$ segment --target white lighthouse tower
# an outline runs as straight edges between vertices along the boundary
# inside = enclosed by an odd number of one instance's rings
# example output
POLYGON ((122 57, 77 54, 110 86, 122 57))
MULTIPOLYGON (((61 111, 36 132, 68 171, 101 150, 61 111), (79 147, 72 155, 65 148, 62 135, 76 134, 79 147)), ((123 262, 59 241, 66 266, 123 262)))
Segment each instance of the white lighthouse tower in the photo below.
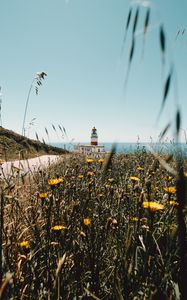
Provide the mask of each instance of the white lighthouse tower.
POLYGON ((92 129, 91 136, 91 145, 96 146, 98 145, 98 139, 97 130, 94 126, 92 129))
POLYGON ((75 152, 84 154, 85 155, 91 157, 97 158, 102 157, 106 153, 103 145, 98 145, 98 140, 97 129, 94 127, 93 126, 91 133, 91 139, 90 144, 86 145, 85 144, 81 144, 75 145, 74 150, 75 148, 75 152))

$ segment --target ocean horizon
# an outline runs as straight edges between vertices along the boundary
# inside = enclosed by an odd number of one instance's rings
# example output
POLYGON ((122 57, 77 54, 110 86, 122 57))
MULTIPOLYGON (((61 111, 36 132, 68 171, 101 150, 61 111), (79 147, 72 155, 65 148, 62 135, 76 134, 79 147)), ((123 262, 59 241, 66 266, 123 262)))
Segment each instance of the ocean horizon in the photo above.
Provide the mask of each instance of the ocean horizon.
MULTIPOLYGON (((99 143, 99 145, 103 145, 105 148, 106 153, 111 151, 114 144, 116 145, 116 153, 122 153, 126 154, 130 153, 134 153, 138 151, 155 152, 162 154, 166 154, 175 153, 178 151, 180 151, 187 156, 187 144, 185 143, 181 143, 177 144, 172 142, 168 143, 147 143, 139 142, 141 143, 135 142, 127 142, 113 143, 108 142, 104 143, 99 143)), ((65 149, 69 151, 74 151, 74 146, 78 144, 87 145, 89 145, 89 143, 83 142, 72 143, 64 142, 66 143, 58 142, 50 144, 56 147, 65 149)))

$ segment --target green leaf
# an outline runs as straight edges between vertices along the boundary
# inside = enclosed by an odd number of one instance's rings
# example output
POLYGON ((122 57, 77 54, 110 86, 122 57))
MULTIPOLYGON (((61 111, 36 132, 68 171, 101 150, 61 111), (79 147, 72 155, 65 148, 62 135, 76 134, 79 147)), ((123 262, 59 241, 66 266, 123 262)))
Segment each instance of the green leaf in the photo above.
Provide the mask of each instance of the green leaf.
POLYGON ((135 45, 135 39, 133 35, 132 42, 129 56, 129 65, 131 62, 133 57, 135 45))
POLYGON ((150 17, 150 8, 148 8, 146 14, 144 25, 144 35, 146 35, 148 29, 150 17))
POLYGON ((165 104, 169 91, 170 87, 171 79, 173 71, 172 67, 171 70, 165 82, 163 93, 163 98, 159 114, 158 115, 157 122, 161 114, 165 104))
POLYGON ((133 30, 133 36, 134 34, 135 33, 138 21, 139 13, 139 6, 136 11, 135 18, 134 16, 133 30))
POLYGON ((168 123, 162 132, 160 136, 160 140, 162 140, 162 138, 163 138, 170 127, 171 125, 171 123, 168 123))
POLYGON ((132 8, 130 8, 127 19, 126 26, 126 31, 127 31, 130 23, 132 12, 132 8))
POLYGON ((171 79, 172 73, 172 71, 171 71, 167 78, 166 82, 165 83, 164 91, 163 100, 163 105, 164 103, 165 102, 169 91, 171 79))
POLYGON ((176 115, 176 130, 177 136, 178 136, 181 125, 181 116, 180 111, 178 108, 176 115))
POLYGON ((163 27, 163 25, 161 25, 160 28, 160 44, 161 50, 164 55, 165 52, 165 35, 163 27))

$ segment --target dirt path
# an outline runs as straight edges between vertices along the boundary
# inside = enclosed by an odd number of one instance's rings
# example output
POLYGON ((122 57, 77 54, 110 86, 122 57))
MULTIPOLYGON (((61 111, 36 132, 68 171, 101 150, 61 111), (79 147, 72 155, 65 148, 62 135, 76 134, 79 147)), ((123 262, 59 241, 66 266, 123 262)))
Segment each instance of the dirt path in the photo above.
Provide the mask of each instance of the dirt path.
POLYGON ((18 160, 5 162, 1 164, 0 169, 0 176, 1 178, 5 177, 14 176, 19 173, 22 174, 26 174, 38 171, 45 167, 46 167, 53 163, 57 162, 60 158, 62 156, 56 155, 44 155, 42 156, 41 156, 33 158, 26 160, 18 160))

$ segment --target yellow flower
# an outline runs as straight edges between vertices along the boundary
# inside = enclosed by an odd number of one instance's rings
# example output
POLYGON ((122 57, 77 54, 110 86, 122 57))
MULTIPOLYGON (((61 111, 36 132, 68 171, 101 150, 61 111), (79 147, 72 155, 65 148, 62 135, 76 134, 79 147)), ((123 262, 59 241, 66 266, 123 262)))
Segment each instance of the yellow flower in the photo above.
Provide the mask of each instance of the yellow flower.
POLYGON ((172 180, 172 176, 167 176, 166 175, 165 180, 169 181, 172 180))
POLYGON ((176 201, 172 200, 168 202, 170 203, 169 204, 172 206, 178 206, 180 204, 176 201))
POLYGON ((61 230, 66 229, 66 227, 62 225, 56 225, 51 228, 51 229, 55 231, 57 231, 61 230))
POLYGON ((29 241, 24 241, 20 243, 20 246, 23 248, 29 249, 30 247, 29 241))
POLYGON ((152 212, 155 212, 159 210, 163 210, 164 209, 164 205, 161 204, 156 202, 150 201, 151 202, 146 201, 144 202, 143 203, 143 207, 147 209, 152 212))
POLYGON ((93 176, 94 173, 90 171, 88 171, 87 174, 89 177, 93 176))
POLYGON ((105 195, 101 193, 97 196, 99 196, 101 198, 105 195))
POLYGON ((138 165, 137 170, 141 171, 145 169, 141 167, 139 166, 138 165))
POLYGON ((132 176, 129 178, 133 181, 139 181, 140 179, 138 177, 132 176))
POLYGON ((104 159, 101 158, 97 161, 101 164, 104 162, 104 159))
POLYGON ((136 222, 140 220, 139 219, 138 217, 132 217, 131 220, 136 222))
POLYGON ((89 158, 87 158, 86 161, 89 165, 90 164, 93 162, 93 159, 89 158))
POLYGON ((79 176, 78 174, 78 178, 82 179, 84 177, 81 173, 79 176))
POLYGON ((47 193, 39 193, 39 198, 42 199, 43 199, 47 197, 47 193))
POLYGON ((91 221, 90 218, 84 218, 83 222, 85 226, 87 226, 91 225, 91 221))
POLYGON ((58 184, 63 182, 63 178, 57 178, 55 179, 48 179, 48 183, 51 187, 52 186, 58 185, 58 184))
POLYGON ((164 190, 168 193, 176 193, 176 188, 174 187, 165 187, 164 190))

